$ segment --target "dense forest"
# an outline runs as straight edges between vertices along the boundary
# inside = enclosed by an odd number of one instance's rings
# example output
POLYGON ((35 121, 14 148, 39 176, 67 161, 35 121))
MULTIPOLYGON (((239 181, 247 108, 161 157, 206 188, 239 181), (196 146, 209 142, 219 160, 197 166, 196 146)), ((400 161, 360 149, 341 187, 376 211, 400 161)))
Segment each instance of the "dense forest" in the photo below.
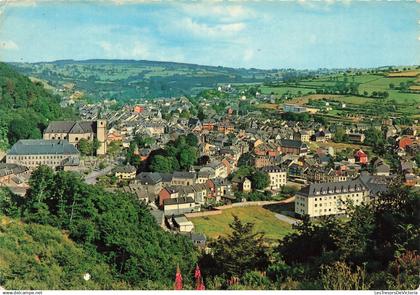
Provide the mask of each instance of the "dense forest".
POLYGON ((40 166, 33 174, 30 181, 30 189, 25 197, 16 196, 6 189, 0 190, 1 225, 0 284, 6 288, 131 289, 172 289, 177 265, 182 271, 185 289, 194 289, 193 275, 195 264, 200 265, 206 289, 342 289, 346 290, 379 289, 416 289, 420 283, 419 226, 420 194, 405 187, 394 186, 385 194, 368 204, 350 208, 346 219, 325 218, 314 222, 306 219, 297 227, 296 231, 274 245, 266 240, 263 233, 255 232, 253 223, 245 223, 235 217, 231 225, 232 233, 209 242, 211 252, 201 253, 193 247, 189 237, 166 232, 159 227, 145 204, 141 203, 132 195, 108 192, 99 186, 85 184, 80 175, 70 172, 54 172, 48 168, 40 166), (90 273, 91 281, 87 282, 81 278, 86 273, 90 273))
POLYGON ((0 149, 7 149, 10 145, 15 143, 18 139, 37 138, 41 138, 43 129, 48 125, 48 121, 64 117, 72 117, 72 110, 60 108, 60 97, 44 89, 42 83, 33 83, 27 77, 20 74, 5 63, 0 63, 0 149))

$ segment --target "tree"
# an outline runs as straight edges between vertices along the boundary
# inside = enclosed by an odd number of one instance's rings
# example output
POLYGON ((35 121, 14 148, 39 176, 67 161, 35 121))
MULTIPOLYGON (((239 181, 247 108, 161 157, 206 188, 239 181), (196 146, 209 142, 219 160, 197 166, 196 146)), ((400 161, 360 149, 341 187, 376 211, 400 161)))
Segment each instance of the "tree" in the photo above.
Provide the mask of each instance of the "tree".
POLYGON ((241 276, 247 272, 256 270, 265 271, 265 270, 269 263, 269 251, 265 242, 264 235, 260 233, 254 233, 254 224, 250 223, 242 223, 237 216, 233 216, 234 220, 229 226, 233 232, 225 237, 220 237, 212 244, 213 254, 217 270, 222 273, 222 275, 228 278, 232 276, 241 276))
POLYGON ((87 156, 89 156, 93 154, 93 146, 92 142, 84 138, 80 139, 80 140, 78 144, 78 148, 81 154, 87 156))
POLYGON ((202 108, 201 107, 198 111, 198 112, 197 116, 200 121, 204 121, 202 120, 206 119, 206 116, 202 108))
POLYGON ((198 144, 198 140, 197 136, 192 133, 189 133, 186 137, 186 144, 190 145, 188 146, 196 147, 198 144))
POLYGON ((173 172, 173 170, 172 165, 170 161, 167 157, 161 155, 157 155, 152 158, 150 166, 149 166, 151 171, 154 172, 161 172, 166 173, 173 172))
POLYGON ((179 155, 179 164, 181 169, 188 169, 197 162, 197 152, 196 148, 189 146, 183 149, 182 149, 179 155))
POLYGON ((96 137, 94 137, 91 144, 92 144, 92 155, 97 153, 97 150, 101 147, 101 143, 99 141, 96 137))
POLYGON ((30 182, 32 186, 25 198, 24 209, 25 207, 24 221, 48 224, 67 231, 70 238, 90 251, 93 257, 97 257, 102 261, 108 263, 113 272, 113 276, 126 282, 134 288, 145 288, 148 281, 159 282, 168 288, 172 282, 173 271, 177 264, 187 272, 192 272, 196 263, 197 255, 189 238, 165 232, 158 226, 146 205, 138 200, 134 195, 117 192, 115 193, 108 192, 98 186, 87 185, 79 175, 75 173, 61 171, 52 175, 51 169, 42 167, 35 170, 30 182), (39 208, 43 210, 41 215, 39 208))
POLYGON ((340 127, 338 127, 334 135, 334 140, 337 142, 346 142, 348 138, 347 134, 346 133, 344 128, 340 127))
POLYGON ((9 147, 8 130, 7 125, 4 123, 0 121, 0 150, 6 151, 9 147))
POLYGON ((256 171, 252 174, 251 179, 252 185, 254 189, 265 189, 270 184, 270 180, 268 174, 260 171, 256 171))
POLYGON ((18 140, 23 139, 34 139, 41 138, 41 134, 40 130, 35 127, 32 122, 22 119, 15 119, 10 122, 8 130, 8 139, 11 144, 15 144, 18 140))
POLYGON ((368 280, 366 271, 364 268, 357 266, 354 272, 351 269, 346 263, 342 262, 337 262, 330 266, 323 266, 321 272, 321 279, 323 286, 325 290, 369 290, 372 283, 368 280))
POLYGON ((12 193, 9 189, 5 188, 0 188, 0 214, 3 214, 10 217, 16 218, 20 216, 21 212, 21 208, 23 203, 23 199, 19 196, 12 193))

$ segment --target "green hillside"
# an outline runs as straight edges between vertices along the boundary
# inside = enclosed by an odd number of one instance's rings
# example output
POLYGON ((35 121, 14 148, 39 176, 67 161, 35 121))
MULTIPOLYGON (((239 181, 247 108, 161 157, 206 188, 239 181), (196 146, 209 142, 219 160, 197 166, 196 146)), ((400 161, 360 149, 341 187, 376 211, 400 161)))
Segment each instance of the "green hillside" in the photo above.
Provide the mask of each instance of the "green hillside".
POLYGON ((41 138, 42 130, 48 125, 48 121, 64 117, 68 117, 73 115, 70 110, 60 108, 60 97, 45 89, 40 82, 32 83, 29 78, 18 73, 11 67, 4 63, 0 63, 0 149, 7 149, 9 145, 15 143, 18 139, 33 138, 41 138))
MULTIPOLYGON (((168 97, 196 94, 205 88, 212 88, 221 83, 261 83, 267 80, 277 80, 291 73, 297 75, 294 70, 266 70, 205 66, 193 64, 166 62, 126 60, 91 60, 81 61, 66 60, 62 61, 33 63, 11 63, 17 70, 26 75, 35 77, 46 81, 57 88, 62 88, 65 83, 76 83, 76 89, 84 91, 88 97, 97 99, 112 98, 123 100, 143 98, 168 97)), ((309 73, 301 70, 299 75, 309 73)))

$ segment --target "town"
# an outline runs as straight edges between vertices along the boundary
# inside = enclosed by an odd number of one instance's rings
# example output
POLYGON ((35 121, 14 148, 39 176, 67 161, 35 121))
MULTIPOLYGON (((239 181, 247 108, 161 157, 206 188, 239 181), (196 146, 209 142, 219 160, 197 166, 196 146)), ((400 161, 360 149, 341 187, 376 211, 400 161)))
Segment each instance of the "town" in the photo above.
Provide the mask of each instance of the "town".
MULTIPOLYGON (((316 107, 302 102, 302 98, 315 96, 309 94, 299 97, 283 98, 284 103, 276 104, 279 95, 261 93, 253 87, 235 86, 228 84, 204 92, 194 98, 183 97, 168 99, 141 100, 136 104, 116 106, 116 101, 110 100, 91 104, 72 100, 74 95, 63 96, 63 102, 76 106, 81 119, 70 121, 51 121, 44 131, 42 139, 20 139, 8 150, 0 167, 0 183, 18 194, 25 195, 31 172, 42 164, 54 169, 82 173, 87 184, 99 184, 110 191, 121 191, 134 194, 139 202, 147 203, 158 224, 168 230, 188 235, 203 247, 209 234, 213 238, 225 233, 207 229, 212 227, 212 218, 226 210, 251 206, 278 205, 278 212, 271 214, 288 233, 305 216, 315 219, 325 216, 345 217, 348 204, 365 204, 387 190, 390 183, 397 182, 409 187, 420 187, 418 168, 420 145, 417 118, 409 124, 400 124, 397 118, 384 118, 371 121, 369 116, 355 120, 329 120, 328 111, 335 109, 345 109, 344 103, 334 103, 343 96, 317 94, 316 107)), ((395 72, 382 74, 390 81, 395 72)), ((246 214, 256 214, 252 206, 246 214)), ((345 79, 353 74, 341 73, 345 79)), ((283 236, 274 232, 275 237, 283 236)))
POLYGON ((420 78, 418 1, 299 0, 295 1, 207 1, 96 0, 84 1, 34 0, 0 0, 0 294, 41 293, 135 293, 159 290, 178 292, 273 291, 372 291, 383 294, 419 294, 420 281, 420 78))

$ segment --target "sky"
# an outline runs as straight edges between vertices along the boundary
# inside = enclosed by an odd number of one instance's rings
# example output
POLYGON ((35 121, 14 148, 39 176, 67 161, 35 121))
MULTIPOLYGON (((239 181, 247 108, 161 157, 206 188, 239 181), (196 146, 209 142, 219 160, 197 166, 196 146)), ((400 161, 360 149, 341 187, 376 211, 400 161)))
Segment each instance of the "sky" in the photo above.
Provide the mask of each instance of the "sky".
POLYGON ((323 68, 371 67, 390 65, 409 65, 420 64, 420 4, 413 1, 377 1, 335 0, 315 1, 306 0, 286 1, 186 1, 88 0, 82 1, 0 0, 0 60, 29 62, 50 61, 64 59, 84 60, 93 58, 151 60, 181 62, 220 66, 269 69, 280 68, 312 69, 323 68))

